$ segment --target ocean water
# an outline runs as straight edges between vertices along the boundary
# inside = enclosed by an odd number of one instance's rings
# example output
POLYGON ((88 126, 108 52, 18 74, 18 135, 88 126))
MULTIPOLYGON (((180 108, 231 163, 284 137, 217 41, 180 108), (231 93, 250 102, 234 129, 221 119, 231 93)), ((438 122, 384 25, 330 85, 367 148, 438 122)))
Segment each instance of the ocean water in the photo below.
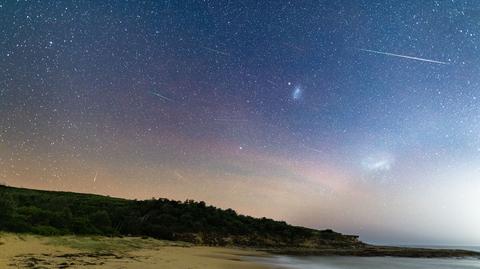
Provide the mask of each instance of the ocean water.
POLYGON ((259 258, 254 260, 260 263, 269 265, 273 268, 296 269, 380 269, 480 269, 480 259, 438 259, 416 258, 375 257, 302 257, 280 256, 275 256, 268 258, 259 258))

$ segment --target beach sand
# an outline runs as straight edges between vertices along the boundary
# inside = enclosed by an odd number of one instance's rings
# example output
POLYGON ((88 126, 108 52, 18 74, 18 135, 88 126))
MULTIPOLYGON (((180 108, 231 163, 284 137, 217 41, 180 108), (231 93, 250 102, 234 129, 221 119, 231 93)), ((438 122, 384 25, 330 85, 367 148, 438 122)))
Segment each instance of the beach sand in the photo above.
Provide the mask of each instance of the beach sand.
POLYGON ((132 268, 197 269, 201 268, 218 269, 265 269, 266 267, 248 261, 247 256, 268 255, 261 252, 247 250, 228 248, 194 246, 190 244, 150 239, 131 237, 117 238, 97 237, 63 236, 48 237, 20 234, 0 233, 0 268, 123 268, 128 269, 132 268))

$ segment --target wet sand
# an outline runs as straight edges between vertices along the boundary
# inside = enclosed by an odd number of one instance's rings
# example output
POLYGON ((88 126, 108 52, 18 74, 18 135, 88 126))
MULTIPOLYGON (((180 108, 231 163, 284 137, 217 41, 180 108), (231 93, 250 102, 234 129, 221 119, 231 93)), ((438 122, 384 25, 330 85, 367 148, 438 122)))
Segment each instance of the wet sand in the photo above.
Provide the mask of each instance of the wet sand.
POLYGON ((251 256, 268 255, 261 252, 229 248, 207 247, 194 246, 187 243, 182 243, 132 237, 117 238, 99 237, 78 237, 74 236, 46 237, 32 235, 0 233, 0 268, 123 268, 127 269, 134 268, 197 269, 201 268, 218 269, 264 269, 267 267, 248 261, 246 257, 251 256))

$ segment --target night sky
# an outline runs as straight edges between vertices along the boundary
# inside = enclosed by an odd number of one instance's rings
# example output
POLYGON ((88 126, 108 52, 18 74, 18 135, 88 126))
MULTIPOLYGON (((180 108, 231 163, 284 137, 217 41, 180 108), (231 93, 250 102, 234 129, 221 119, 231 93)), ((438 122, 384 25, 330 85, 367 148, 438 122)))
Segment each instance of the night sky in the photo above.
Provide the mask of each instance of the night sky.
POLYGON ((95 193, 131 198, 163 197, 181 200, 191 198, 254 216, 265 216, 315 228, 332 228, 341 232, 359 234, 364 241, 381 243, 448 244, 480 244, 480 62, 480 1, 190 1, 6 1, 0 2, 0 181, 12 186, 95 193))

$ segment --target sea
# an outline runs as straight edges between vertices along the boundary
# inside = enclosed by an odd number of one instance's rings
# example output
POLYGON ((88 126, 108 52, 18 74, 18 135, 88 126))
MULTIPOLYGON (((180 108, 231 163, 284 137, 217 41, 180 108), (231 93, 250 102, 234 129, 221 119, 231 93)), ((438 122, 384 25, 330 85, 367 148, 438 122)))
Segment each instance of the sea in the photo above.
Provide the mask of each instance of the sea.
MULTIPOLYGON (((273 268, 277 269, 480 269, 480 259, 476 258, 409 258, 387 257, 345 257, 339 256, 323 257, 274 256, 272 257, 263 257, 255 258, 255 262, 267 265, 273 268)), ((473 251, 480 251, 480 247, 447 247, 449 248, 475 250, 473 251)))

